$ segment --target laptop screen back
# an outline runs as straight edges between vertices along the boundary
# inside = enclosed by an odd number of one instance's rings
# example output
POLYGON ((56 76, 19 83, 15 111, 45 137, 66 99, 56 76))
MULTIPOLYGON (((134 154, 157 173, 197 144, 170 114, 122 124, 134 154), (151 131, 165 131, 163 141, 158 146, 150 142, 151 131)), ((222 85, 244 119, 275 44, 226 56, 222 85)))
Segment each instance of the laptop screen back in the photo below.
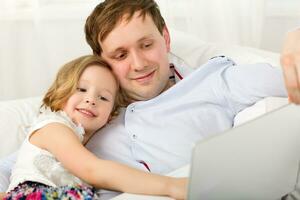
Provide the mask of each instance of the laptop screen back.
POLYGON ((206 200, 218 199, 239 200, 269 200, 280 199, 280 197, 294 190, 299 177, 300 143, 300 106, 288 105, 249 122, 225 132, 208 138, 197 143, 194 149, 193 154, 188 195, 188 199, 193 200, 205 199, 206 200))

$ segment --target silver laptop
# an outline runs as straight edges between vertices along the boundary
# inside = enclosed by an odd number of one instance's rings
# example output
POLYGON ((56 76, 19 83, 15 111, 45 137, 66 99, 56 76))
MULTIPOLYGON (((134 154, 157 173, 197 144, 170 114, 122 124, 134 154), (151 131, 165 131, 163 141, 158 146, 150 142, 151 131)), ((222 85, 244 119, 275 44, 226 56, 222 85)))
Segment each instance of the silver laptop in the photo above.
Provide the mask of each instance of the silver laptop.
POLYGON ((188 200, 272 200, 279 199, 286 194, 294 190, 300 178, 299 170, 300 166, 300 106, 290 104, 269 113, 263 116, 223 133, 198 142, 194 148, 190 176, 188 196, 188 200))

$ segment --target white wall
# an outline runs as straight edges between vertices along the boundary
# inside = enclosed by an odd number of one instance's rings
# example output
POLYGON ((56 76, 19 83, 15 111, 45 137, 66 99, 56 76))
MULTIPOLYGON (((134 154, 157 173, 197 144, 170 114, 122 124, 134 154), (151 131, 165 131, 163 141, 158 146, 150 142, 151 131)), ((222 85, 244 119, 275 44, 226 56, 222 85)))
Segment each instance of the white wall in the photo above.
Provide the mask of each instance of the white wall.
MULTIPOLYGON (((98 2, 86 4, 86 2, 75 1, 75 3, 68 3, 65 5, 58 1, 50 0, 50 4, 45 0, 38 6, 29 4, 37 1, 20 1, 16 10, 10 10, 8 9, 0 11, 0 83, 0 100, 4 100, 41 95, 45 92, 54 79, 59 67, 68 61, 84 54, 91 54, 91 50, 85 41, 84 31, 83 27, 87 16, 98 2)), ((7 1, 12 2, 12 0, 7 1)))
MULTIPOLYGON (((53 80, 58 68, 64 63, 80 55, 91 53, 90 49, 85 41, 83 29, 86 17, 99 2, 99 0, 0 0, 0 100, 4 100, 34 96, 43 94, 53 80)), ((190 11, 194 5, 202 6, 201 1, 205 5, 210 5, 208 1, 202 0, 158 0, 170 26, 181 29, 186 26, 186 19, 199 20, 203 22, 196 25, 199 37, 203 36, 203 38, 209 41, 225 41, 244 45, 244 44, 256 46, 265 49, 279 52, 283 36, 285 32, 295 26, 300 26, 300 0, 262 0, 258 1, 246 0, 226 0, 226 2, 234 4, 236 6, 227 6, 226 12, 222 13, 222 6, 219 6, 218 13, 213 13, 213 15, 218 14, 222 16, 229 12, 232 19, 240 16, 234 16, 232 8, 236 10, 241 6, 243 8, 246 1, 250 4, 257 1, 261 7, 263 5, 260 1, 266 1, 266 7, 263 27, 260 35, 256 34, 251 34, 250 40, 244 39, 248 37, 238 37, 242 40, 228 40, 227 36, 223 38, 216 36, 220 27, 218 20, 222 20, 222 17, 215 18, 216 22, 212 24, 210 19, 211 11, 202 16, 197 14, 199 10, 190 11), (262 41, 258 44, 256 39, 260 36, 262 41), (184 4, 189 9, 181 9, 184 4), (213 34, 208 34, 214 29, 213 34), (190 3, 195 1, 195 5, 190 3)), ((252 5, 253 9, 246 16, 245 20, 236 20, 231 22, 231 27, 235 27, 237 36, 241 36, 239 33, 239 28, 248 26, 247 20, 253 21, 257 18, 250 18, 250 13, 255 13, 255 5, 252 5)), ((225 2, 224 0, 209 0, 214 1, 214 5, 225 2)), ((226 26, 223 26, 222 30, 226 34, 232 30, 226 30, 226 26)), ((255 30, 255 23, 251 23, 252 30, 255 30)), ((196 29, 191 29, 190 32, 196 31, 196 29)))
POLYGON ((285 35, 288 30, 292 30, 296 27, 300 27, 300 0, 284 0, 286 1, 278 0, 268 0, 266 4, 266 15, 262 35, 262 39, 261 48, 277 52, 280 52, 282 44, 282 41, 285 35))
POLYGON ((281 50, 283 39, 287 31, 295 29, 295 27, 300 27, 300 17, 298 16, 293 17, 291 16, 273 16, 266 18, 266 19, 263 31, 261 46, 259 46, 263 49, 272 51, 276 52, 280 52, 281 50))

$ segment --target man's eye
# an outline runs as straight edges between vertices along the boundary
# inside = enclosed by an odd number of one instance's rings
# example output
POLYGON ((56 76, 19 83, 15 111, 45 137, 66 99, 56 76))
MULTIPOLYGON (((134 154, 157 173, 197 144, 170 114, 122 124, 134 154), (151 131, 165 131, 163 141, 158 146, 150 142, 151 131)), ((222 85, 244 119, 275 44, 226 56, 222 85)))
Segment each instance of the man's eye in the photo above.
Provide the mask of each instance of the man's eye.
POLYGON ((152 43, 147 43, 143 45, 143 48, 148 48, 152 46, 152 43))
POLYGON ((126 53, 119 53, 121 54, 117 54, 114 58, 117 60, 121 60, 126 58, 126 53))
POLYGON ((85 88, 81 88, 79 87, 78 86, 77 91, 82 92, 86 92, 86 89, 85 88))

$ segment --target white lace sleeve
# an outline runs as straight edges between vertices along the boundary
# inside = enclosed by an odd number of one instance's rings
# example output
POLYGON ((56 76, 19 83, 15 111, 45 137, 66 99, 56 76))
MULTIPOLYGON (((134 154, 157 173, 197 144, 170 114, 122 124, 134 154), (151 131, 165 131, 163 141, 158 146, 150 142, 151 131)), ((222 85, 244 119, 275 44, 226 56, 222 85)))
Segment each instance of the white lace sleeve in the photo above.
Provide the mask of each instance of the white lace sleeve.
POLYGON ((30 126, 28 137, 35 131, 45 126, 50 123, 55 123, 53 122, 61 123, 69 127, 73 130, 74 130, 75 134, 79 137, 80 141, 83 141, 84 133, 85 133, 83 127, 80 125, 76 125, 68 116, 65 112, 61 111, 53 112, 49 109, 44 109, 46 110, 41 111, 41 113, 34 121, 31 127, 30 126))

